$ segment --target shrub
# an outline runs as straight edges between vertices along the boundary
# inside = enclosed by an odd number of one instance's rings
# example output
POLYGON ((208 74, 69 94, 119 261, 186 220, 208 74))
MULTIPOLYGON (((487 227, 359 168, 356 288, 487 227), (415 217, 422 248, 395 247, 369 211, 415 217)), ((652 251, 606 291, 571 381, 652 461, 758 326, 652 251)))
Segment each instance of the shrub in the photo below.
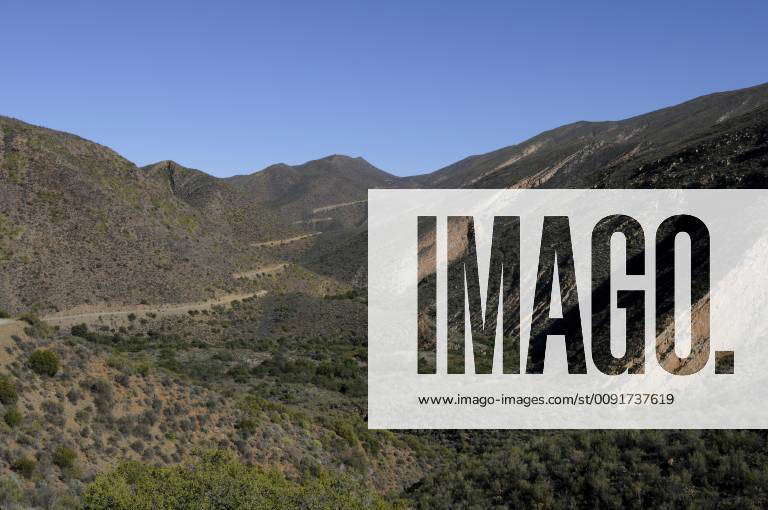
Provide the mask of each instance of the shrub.
POLYGON ((127 374, 117 374, 119 375, 115 376, 115 381, 119 384, 125 387, 129 387, 130 385, 130 376, 127 374))
POLYGON ((107 364, 110 368, 114 368, 118 370, 122 370, 126 368, 128 364, 127 359, 122 356, 116 355, 111 355, 107 360, 107 364))
POLYGON ((40 375, 55 376, 59 368, 59 359, 57 354, 49 350, 35 350, 29 358, 29 364, 33 371, 40 375))
POLYGON ((3 418, 7 425, 11 427, 15 427, 19 425, 22 420, 22 416, 16 407, 12 407, 7 409, 3 417, 3 418))
POLYGON ((88 328, 86 324, 82 323, 77 325, 72 326, 71 330, 71 334, 78 337, 85 338, 88 336, 88 328))
POLYGON ((81 387, 89 390, 93 394, 95 406, 100 413, 111 414, 111 409, 113 402, 113 392, 111 384, 107 381, 103 379, 89 379, 80 383, 81 387))
POLYGON ((36 467, 36 462, 28 457, 21 457, 14 461, 11 466, 12 470, 20 474, 25 478, 29 479, 33 474, 36 467))
POLYGON ((20 505, 24 498, 24 494, 19 482, 15 477, 2 477, 0 480, 0 502, 2 505, 6 505, 11 508, 19 508, 13 505, 20 505))
POLYGON ((7 375, 0 375, 0 403, 7 405, 12 405, 16 403, 18 399, 18 395, 14 384, 7 375))
POLYGON ((74 465, 77 458, 77 453, 69 447, 64 446, 60 446, 54 451, 52 461, 53 459, 53 463, 62 469, 72 468, 74 465))
POLYGON ((81 392, 80 392, 75 388, 71 388, 67 394, 66 395, 71 404, 77 404, 77 402, 83 398, 83 396, 81 392))
POLYGON ((246 465, 223 452, 208 452, 194 464, 165 467, 154 466, 133 462, 124 463, 113 472, 100 475, 86 487, 83 497, 83 507, 89 510, 134 510, 138 508, 171 508, 181 510, 205 508, 215 508, 285 510, 299 508, 346 510, 361 509, 382 510, 396 508, 351 478, 336 478, 324 473, 315 478, 307 479, 301 484, 288 480, 280 473, 246 465))
POLYGON ((0 319, 6 319, 10 318, 10 315, 5 310, 0 308, 0 319))
POLYGON ((39 318, 37 314, 30 312, 21 315, 17 318, 27 323, 30 327, 24 330, 31 336, 38 337, 49 337, 53 331, 53 328, 45 322, 39 318))
POLYGON ((236 425, 236 427, 242 434, 246 436, 250 436, 254 434, 258 429, 258 422, 252 418, 246 417, 240 419, 236 425))
POLYGON ((19 314, 18 319, 32 326, 36 325, 40 320, 36 313, 30 312, 19 314))
POLYGON ((149 373, 151 368, 149 363, 147 362, 142 362, 138 364, 137 364, 135 368, 135 370, 136 374, 141 375, 139 376, 146 377, 149 373))

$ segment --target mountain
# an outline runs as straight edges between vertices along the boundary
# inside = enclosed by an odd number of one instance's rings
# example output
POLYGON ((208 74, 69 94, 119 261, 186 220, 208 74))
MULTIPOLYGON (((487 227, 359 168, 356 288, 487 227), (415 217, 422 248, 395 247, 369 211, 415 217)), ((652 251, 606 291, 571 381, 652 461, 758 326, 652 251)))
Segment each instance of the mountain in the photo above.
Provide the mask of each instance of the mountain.
MULTIPOLYGON (((481 508, 496 506, 590 507, 679 506, 767 507, 766 440, 761 431, 595 431, 571 432, 501 431, 378 431, 367 428, 366 191, 372 187, 570 187, 607 188, 768 187, 768 105, 765 86, 719 94, 623 121, 574 124, 551 130, 518 145, 466 159, 429 175, 397 178, 358 158, 331 156, 296 166, 276 165, 250 175, 221 179, 168 160, 140 168, 108 148, 77 137, 0 116, 0 307, 22 320, 9 319, 0 309, 0 465, 0 508, 80 508, 83 497, 97 508, 146 504, 148 491, 170 498, 185 492, 178 484, 199 472, 238 474, 216 480, 240 480, 254 469, 279 469, 289 480, 248 476, 258 490, 282 487, 282 500, 301 483, 308 498, 327 498, 321 487, 370 502, 374 491, 415 508, 481 508), (249 467, 225 460, 234 454, 249 467), (119 460, 136 461, 114 471, 119 460)), ((456 249, 453 267, 470 253, 456 249)))
MULTIPOLYGON (((583 134, 589 126, 576 124, 543 134, 533 139, 542 143, 542 154, 529 154, 526 159, 489 171, 486 167, 465 168, 461 177, 470 187, 583 188, 768 188, 768 85, 750 89, 708 96, 674 107, 616 123, 595 125, 590 136, 583 134), (562 137, 559 145, 555 143, 552 133, 562 137), (630 135, 633 130, 642 130, 645 134, 630 135)), ((462 271, 465 259, 476 256, 467 243, 465 249, 449 251, 455 270, 462 271)), ((657 257, 673 257, 674 238, 661 236, 658 240, 657 257)), ((580 319, 578 306, 563 305, 563 318, 576 325, 580 319)), ((674 305, 671 301, 659 305, 656 312, 663 320, 672 320, 674 305)), ((544 345, 549 331, 540 331, 530 339, 533 345, 544 345)), ((433 316, 422 309, 421 327, 436 327, 425 318, 433 316)), ((574 290, 575 281, 561 282, 564 295, 574 290)), ((708 295, 696 294, 693 298, 696 307, 708 301, 708 295)), ((504 307, 516 307, 518 296, 511 293, 504 307)), ((463 327, 450 341, 463 342, 463 327)), ((608 274, 603 274, 597 284, 608 287, 608 274)), ((592 342, 610 342, 607 336, 594 336, 592 342)), ((498 305, 498 295, 487 306, 494 310, 498 305)), ((627 317, 629 326, 643 317, 627 317)), ((549 313, 549 309, 540 309, 533 315, 549 313)), ((531 148, 535 146, 529 141, 521 145, 531 148)), ((632 353, 634 360, 640 357, 640 351, 632 353)), ((643 261, 644 253, 632 255, 643 261)), ((606 253, 596 253, 597 257, 609 257, 606 253)), ((606 314, 598 320, 608 320, 606 314)))
POLYGON ((72 135, 0 116, 0 267, 6 276, 0 283, 0 306, 13 311, 32 309, 52 311, 85 304, 124 304, 144 302, 186 302, 255 288, 247 282, 232 279, 232 275, 255 270, 278 259, 299 260, 320 273, 346 282, 364 285, 364 254, 367 189, 374 188, 433 187, 511 187, 742 186, 762 181, 762 142, 760 131, 768 101, 768 84, 705 96, 674 106, 621 121, 572 123, 543 133, 522 143, 482 155, 470 157, 429 174, 402 179, 377 168, 361 158, 334 155, 294 166, 277 164, 251 174, 222 179, 168 160, 140 168, 108 148, 72 135), (252 249, 270 240, 294 239, 279 252, 252 249))
POLYGON ((696 137, 706 133, 715 132, 729 120, 737 118, 768 104, 768 83, 753 87, 703 96, 678 105, 619 121, 593 122, 581 121, 544 132, 519 144, 503 148, 486 154, 469 157, 431 173, 410 178, 418 186, 442 188, 572 187, 586 176, 609 167, 643 159, 662 157, 691 143, 696 137))
POLYGON ((285 226, 298 225, 298 229, 315 226, 327 220, 329 215, 338 216, 341 209, 354 211, 358 222, 364 222, 367 193, 369 188, 408 187, 407 181, 378 169, 363 159, 340 155, 332 155, 295 166, 277 164, 248 175, 239 175, 227 178, 217 178, 199 170, 188 168, 172 161, 163 161, 143 167, 142 171, 158 183, 162 183, 175 197, 212 218, 223 216, 235 209, 250 219, 243 223, 274 224, 285 226))
POLYGON ((239 253, 239 245, 214 227, 204 214, 175 196, 165 184, 140 171, 136 166, 108 148, 72 135, 30 125, 2 116, 0 124, 0 223, 3 279, 0 306, 12 310, 53 310, 81 304, 117 301, 154 301, 164 299, 191 299, 204 293, 211 284, 224 286, 228 267, 221 263, 223 253, 239 253), (189 274, 204 275, 190 282, 189 274))
MULTIPOLYGON (((579 122, 545 132, 519 144, 482 155, 472 156, 432 173, 406 178, 410 185, 428 188, 606 188, 768 187, 768 83, 756 87, 704 96, 679 105, 620 121, 602 122, 579 122)), ((350 253, 366 254, 367 237, 364 232, 357 231, 335 239, 335 244, 322 247, 308 254, 305 263, 321 273, 364 286, 366 259, 358 255, 356 267, 339 267, 334 261, 350 260, 350 253)))
POLYGON ((368 189, 378 187, 401 187, 399 178, 375 167, 361 157, 354 158, 342 155, 331 155, 296 166, 290 166, 282 163, 273 165, 253 174, 234 176, 226 179, 253 196, 255 200, 278 208, 295 205, 298 200, 304 205, 316 207, 342 200, 356 199, 365 200, 368 189))
POLYGON ((242 190, 252 199, 292 221, 313 225, 320 229, 328 229, 329 217, 334 217, 348 226, 364 223, 366 213, 365 204, 369 188, 398 188, 411 186, 408 181, 376 168, 364 159, 340 155, 332 155, 295 166, 276 164, 256 173, 231 177, 227 181, 242 190))
POLYGON ((140 171, 178 200, 201 215, 211 224, 209 228, 223 234, 234 242, 244 244, 277 238, 289 233, 301 233, 301 229, 286 223, 278 212, 259 200, 246 190, 225 180, 210 175, 202 171, 185 167, 173 161, 166 160, 140 168, 140 171))
POLYGON ((399 180, 360 159, 333 156, 295 167, 273 168, 248 176, 223 180, 168 160, 140 168, 108 148, 75 136, 0 116, 0 269, 5 277, 0 281, 0 307, 15 313, 31 309, 49 312, 80 306, 107 306, 143 303, 174 303, 204 300, 220 294, 254 290, 249 281, 233 279, 232 275, 257 269, 275 259, 266 249, 254 249, 253 244, 316 233, 321 222, 324 230, 332 230, 346 223, 361 224, 365 218, 364 202, 368 187, 392 185, 399 180))

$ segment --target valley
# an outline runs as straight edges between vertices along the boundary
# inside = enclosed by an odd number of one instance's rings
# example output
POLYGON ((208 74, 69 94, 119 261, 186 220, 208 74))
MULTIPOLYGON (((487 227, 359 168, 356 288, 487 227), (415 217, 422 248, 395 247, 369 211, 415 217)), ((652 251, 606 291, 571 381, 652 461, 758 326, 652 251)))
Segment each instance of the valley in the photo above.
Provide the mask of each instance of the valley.
MULTIPOLYGON (((342 505, 333 494, 350 494, 358 508, 488 508, 517 508, 532 502, 543 508, 568 508, 573 500, 583 507, 711 506, 760 508, 768 504, 765 433, 758 431, 380 431, 367 428, 367 190, 377 188, 527 187, 608 188, 768 187, 768 85, 696 98, 683 104, 620 121, 574 123, 545 132, 519 144, 464 159, 432 173, 410 177, 390 175, 359 157, 333 155, 299 165, 276 164, 250 174, 218 178, 169 160, 140 168, 110 149, 75 136, 0 116, 0 483, 0 507, 21 504, 28 508, 75 508, 85 497, 113 497, 132 480, 191 478, 195 465, 219 474, 220 468, 304 499, 308 493, 324 494, 333 509, 342 505)), ((465 224, 449 257, 456 265, 469 255, 465 224)), ((424 319, 418 327, 435 327, 424 319)))

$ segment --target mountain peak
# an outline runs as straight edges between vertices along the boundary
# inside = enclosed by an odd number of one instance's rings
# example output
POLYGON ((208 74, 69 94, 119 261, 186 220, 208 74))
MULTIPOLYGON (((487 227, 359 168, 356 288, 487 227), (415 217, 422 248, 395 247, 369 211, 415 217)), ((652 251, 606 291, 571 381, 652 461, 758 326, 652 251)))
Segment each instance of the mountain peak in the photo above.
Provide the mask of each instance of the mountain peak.
POLYGON ((334 153, 334 154, 329 155, 319 159, 321 160, 336 161, 365 161, 365 159, 361 157, 355 157, 347 155, 334 153))
POLYGON ((317 159, 311 160, 295 166, 294 168, 312 166, 318 164, 325 163, 333 165, 341 165, 356 164, 371 165, 368 161, 361 157, 355 157, 343 154, 334 153, 317 159))
POLYGON ((143 166, 142 168, 151 170, 162 169, 192 169, 173 160, 167 159, 169 160, 163 160, 143 166))

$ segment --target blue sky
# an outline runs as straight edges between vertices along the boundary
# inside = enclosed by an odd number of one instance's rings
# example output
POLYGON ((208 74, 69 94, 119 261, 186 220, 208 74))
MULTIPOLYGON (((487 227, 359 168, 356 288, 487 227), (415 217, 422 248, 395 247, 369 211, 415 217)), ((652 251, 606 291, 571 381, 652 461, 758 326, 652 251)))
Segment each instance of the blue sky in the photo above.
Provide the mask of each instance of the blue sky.
POLYGON ((578 120, 618 119, 674 104, 705 93, 744 87, 768 81, 768 1, 660 3, 597 2, 525 3, 508 1, 361 1, 199 2, 195 1, 133 2, 0 2, 0 114, 74 133, 106 145, 140 165, 168 158, 222 176, 254 171, 276 162, 293 164, 335 153, 363 156, 377 166, 402 176, 431 171, 464 157, 517 143, 543 130, 578 120))

